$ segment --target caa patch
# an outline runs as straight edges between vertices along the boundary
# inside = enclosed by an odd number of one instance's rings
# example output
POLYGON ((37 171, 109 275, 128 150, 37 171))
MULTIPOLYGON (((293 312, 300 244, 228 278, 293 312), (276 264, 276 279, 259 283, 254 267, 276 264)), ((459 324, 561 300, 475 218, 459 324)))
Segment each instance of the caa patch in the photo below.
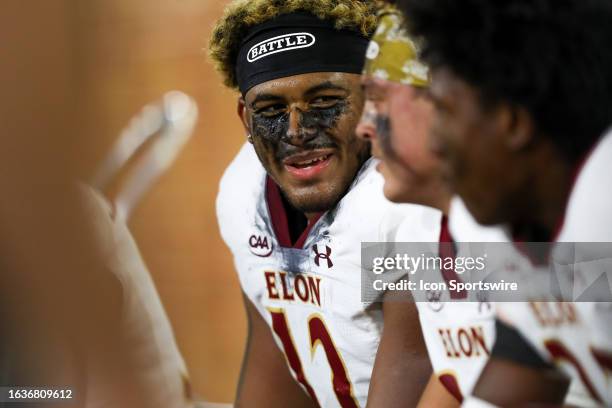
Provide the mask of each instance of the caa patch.
POLYGON ((254 255, 261 257, 268 257, 272 254, 273 248, 273 244, 271 239, 266 236, 256 235, 251 235, 248 242, 250 250, 254 255))
POLYGON ((247 56, 247 60, 251 63, 268 56, 278 53, 309 47, 313 46, 316 42, 315 36, 309 33, 303 32, 298 33, 294 33, 278 36, 259 42, 249 49, 247 56))

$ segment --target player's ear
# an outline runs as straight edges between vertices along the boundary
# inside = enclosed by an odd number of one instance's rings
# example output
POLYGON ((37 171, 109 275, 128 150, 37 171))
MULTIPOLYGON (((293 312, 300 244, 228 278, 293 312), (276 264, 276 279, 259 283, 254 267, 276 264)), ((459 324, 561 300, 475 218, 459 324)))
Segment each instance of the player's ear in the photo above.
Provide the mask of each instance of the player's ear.
POLYGON ((510 150, 515 151, 523 149, 533 141, 534 133, 534 128, 533 121, 530 115, 525 108, 514 106, 509 106, 507 105, 500 108, 498 115, 499 125, 503 127, 503 130, 506 135, 506 145, 510 150))
POLYGON ((246 107, 246 103, 243 97, 239 96, 237 103, 237 113, 242 123, 245 130, 245 135, 248 141, 252 142, 250 130, 249 126, 248 115, 246 107))

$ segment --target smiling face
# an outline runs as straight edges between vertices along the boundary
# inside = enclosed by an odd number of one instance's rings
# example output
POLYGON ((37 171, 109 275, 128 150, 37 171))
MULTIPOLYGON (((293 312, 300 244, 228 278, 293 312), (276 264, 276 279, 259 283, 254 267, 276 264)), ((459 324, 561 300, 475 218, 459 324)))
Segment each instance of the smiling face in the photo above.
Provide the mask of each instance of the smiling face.
POLYGON ((378 169, 385 179, 384 194, 390 201, 416 203, 439 207, 445 205, 443 201, 448 194, 441 178, 438 159, 428 150, 428 134, 431 122, 432 108, 431 103, 422 95, 424 91, 414 87, 371 77, 364 77, 363 82, 366 98, 363 114, 357 130, 359 136, 372 142, 372 155, 381 160, 378 169))
POLYGON ((239 113, 247 131, 251 136, 257 154, 266 171, 278 185, 290 204, 305 214, 329 210, 342 198, 360 168, 369 155, 368 143, 357 138, 354 131, 363 106, 363 94, 361 90, 359 75, 343 73, 308 73, 269 81, 253 87, 239 103, 239 113))

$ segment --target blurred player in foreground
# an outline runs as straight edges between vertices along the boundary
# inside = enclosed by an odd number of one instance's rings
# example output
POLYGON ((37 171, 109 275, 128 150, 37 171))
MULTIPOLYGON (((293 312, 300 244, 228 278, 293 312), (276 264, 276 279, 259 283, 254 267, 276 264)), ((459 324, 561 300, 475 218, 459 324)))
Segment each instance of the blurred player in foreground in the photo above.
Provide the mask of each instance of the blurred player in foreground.
MULTIPOLYGON (((2 198, 0 202, 0 387, 0 407, 63 408, 99 407, 125 408, 182 407, 187 405, 180 369, 184 367, 150 278, 122 218, 115 213, 113 218, 99 195, 88 188, 78 188, 75 180, 78 176, 76 155, 82 153, 84 134, 80 132, 82 112, 74 103, 82 88, 88 88, 81 62, 80 43, 91 45, 90 31, 80 28, 83 15, 75 12, 75 2, 49 2, 36 14, 19 2, 4 2, 0 20, 3 53, 12 56, 1 63, 0 74, 4 98, 0 104, 3 126, 0 155, 2 198), (25 402, 23 396, 36 396, 33 386, 43 397, 25 402)), ((165 147, 184 139, 175 131, 195 118, 193 109, 182 110, 184 115, 160 118, 170 112, 177 113, 175 101, 169 102, 156 122, 164 124, 165 147)), ((146 184, 137 186, 139 191, 146 191, 146 184)), ((136 204, 137 199, 123 202, 136 204)))
MULTIPOLYGON (((120 323, 117 334, 127 356, 129 369, 128 378, 133 376, 141 388, 130 390, 149 407, 175 407, 180 408, 194 406, 186 367, 175 341, 171 326, 152 279, 127 225, 131 212, 154 183, 170 166, 192 133, 197 119, 197 108, 194 101, 186 95, 179 92, 170 92, 159 102, 145 106, 122 133, 97 171, 90 186, 82 185, 81 190, 100 252, 106 268, 117 281, 120 301, 116 306, 120 323), (114 191, 109 200, 102 194, 109 190, 114 191)), ((122 406, 122 396, 116 391, 123 388, 125 379, 122 374, 112 379, 101 377, 98 367, 104 364, 105 355, 92 355, 87 377, 86 407, 109 407, 122 406)))
MULTIPOLYGON (((428 136, 433 108, 425 93, 429 83, 428 68, 418 59, 416 46, 403 27, 403 18, 399 12, 390 9, 381 16, 378 28, 368 49, 362 82, 365 88, 366 100, 363 114, 357 130, 359 136, 371 141, 373 156, 381 159, 378 169, 385 179, 384 192, 391 201, 416 203, 437 208, 444 214, 439 230, 439 254, 454 256, 449 224, 460 230, 459 236, 475 241, 503 240, 503 234, 496 229, 479 226, 463 208, 462 203, 456 198, 451 206, 451 192, 442 177, 439 159, 428 150, 428 136)), ((494 340, 494 314, 492 305, 483 305, 479 302, 457 302, 468 294, 449 291, 438 295, 431 293, 427 302, 418 302, 419 316, 434 373, 419 403, 423 407, 459 406, 464 395, 469 395, 485 363, 494 340), (458 346, 467 342, 469 346, 458 346)), ((461 279, 452 268, 441 271, 444 280, 461 279)))
MULTIPOLYGON (((21 387, 36 387, 57 392, 53 400, 44 398, 24 404, 34 406, 140 408, 193 407, 185 365, 175 342, 171 327, 148 270, 126 225, 130 212, 157 178, 166 170, 191 134, 198 114, 194 102, 185 95, 171 92, 158 104, 147 105, 141 114, 132 120, 99 170, 91 186, 75 183, 72 175, 65 174, 59 177, 56 167, 28 168, 28 184, 22 184, 1 212, 5 220, 5 207, 13 207, 11 221, 4 223, 3 237, 12 237, 2 244, 2 249, 11 248, 13 253, 2 259, 8 268, 13 292, 23 294, 18 300, 9 300, 15 307, 3 311, 9 321, 18 318, 19 326, 4 331, 0 375, 1 385, 17 390, 21 387), (117 194, 110 200, 102 196, 109 183, 118 181, 117 194), (135 165, 126 169, 127 161, 135 165)), ((0 406, 14 406, 4 393, 0 406)))
POLYGON ((222 236, 232 251, 243 290, 250 328, 235 405, 242 407, 354 407, 383 404, 391 406, 416 404, 431 372, 414 305, 389 302, 368 304, 361 303, 361 242, 394 241, 399 223, 411 224, 413 241, 436 241, 438 212, 414 205, 397 206, 387 201, 381 193, 383 180, 375 171, 368 144, 354 134, 364 101, 359 81, 369 37, 376 27, 378 3, 361 1, 302 1, 280 2, 257 0, 232 3, 212 34, 211 51, 228 87, 240 89, 237 111, 249 139, 222 178, 217 203, 218 217, 222 236), (403 355, 401 371, 394 363, 403 355))
MULTIPOLYGON (((497 1, 403 0, 413 34, 425 40, 424 58, 434 70, 430 95, 434 104, 433 149, 442 158, 445 173, 476 219, 483 224, 508 223, 516 241, 612 241, 612 196, 608 179, 611 172, 612 136, 605 135, 612 118, 612 56, 608 45, 612 39, 612 6, 609 2, 592 0, 552 1, 497 1)), ((578 302, 524 302, 498 304, 499 324, 493 354, 475 389, 475 397, 466 402, 466 406, 517 405, 528 403, 562 404, 571 377, 588 393, 580 404, 612 404, 612 389, 609 376, 612 353, 612 341, 609 328, 612 321, 610 303, 578 302)), ((529 286, 532 274, 525 274, 522 285, 529 286)), ((577 267, 574 272, 577 279, 583 277, 577 267)), ((610 252, 599 255, 609 259, 610 252)))

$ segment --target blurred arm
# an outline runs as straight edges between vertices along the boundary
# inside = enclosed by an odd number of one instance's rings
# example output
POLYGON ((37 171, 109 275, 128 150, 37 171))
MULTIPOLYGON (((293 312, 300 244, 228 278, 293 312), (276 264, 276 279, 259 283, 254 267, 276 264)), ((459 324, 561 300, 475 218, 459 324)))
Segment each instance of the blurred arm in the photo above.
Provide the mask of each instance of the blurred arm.
POLYGON ((569 387, 569 379, 554 367, 542 359, 529 343, 525 340, 517 330, 497 320, 496 325, 496 341, 490 358, 481 375, 473 393, 476 397, 499 406, 511 406, 525 404, 562 405, 569 387))
POLYGON ((282 353, 277 346, 272 336, 271 330, 250 300, 245 295, 244 299, 248 321, 248 332, 247 343, 242 366, 235 406, 237 408, 284 408, 288 407, 297 408, 313 408, 318 406, 300 387, 291 375, 282 353))
POLYGON ((498 406, 521 406, 528 403, 533 404, 541 404, 547 406, 562 406, 569 383, 566 377, 562 376, 558 371, 551 369, 538 369, 521 365, 511 361, 492 357, 487 364, 484 369, 474 391, 475 396, 498 406))
POLYGON ((384 328, 376 358, 369 390, 367 407, 412 407, 416 406, 432 372, 420 325, 415 303, 411 301, 395 299, 390 301, 390 295, 385 295, 383 306, 384 328))

